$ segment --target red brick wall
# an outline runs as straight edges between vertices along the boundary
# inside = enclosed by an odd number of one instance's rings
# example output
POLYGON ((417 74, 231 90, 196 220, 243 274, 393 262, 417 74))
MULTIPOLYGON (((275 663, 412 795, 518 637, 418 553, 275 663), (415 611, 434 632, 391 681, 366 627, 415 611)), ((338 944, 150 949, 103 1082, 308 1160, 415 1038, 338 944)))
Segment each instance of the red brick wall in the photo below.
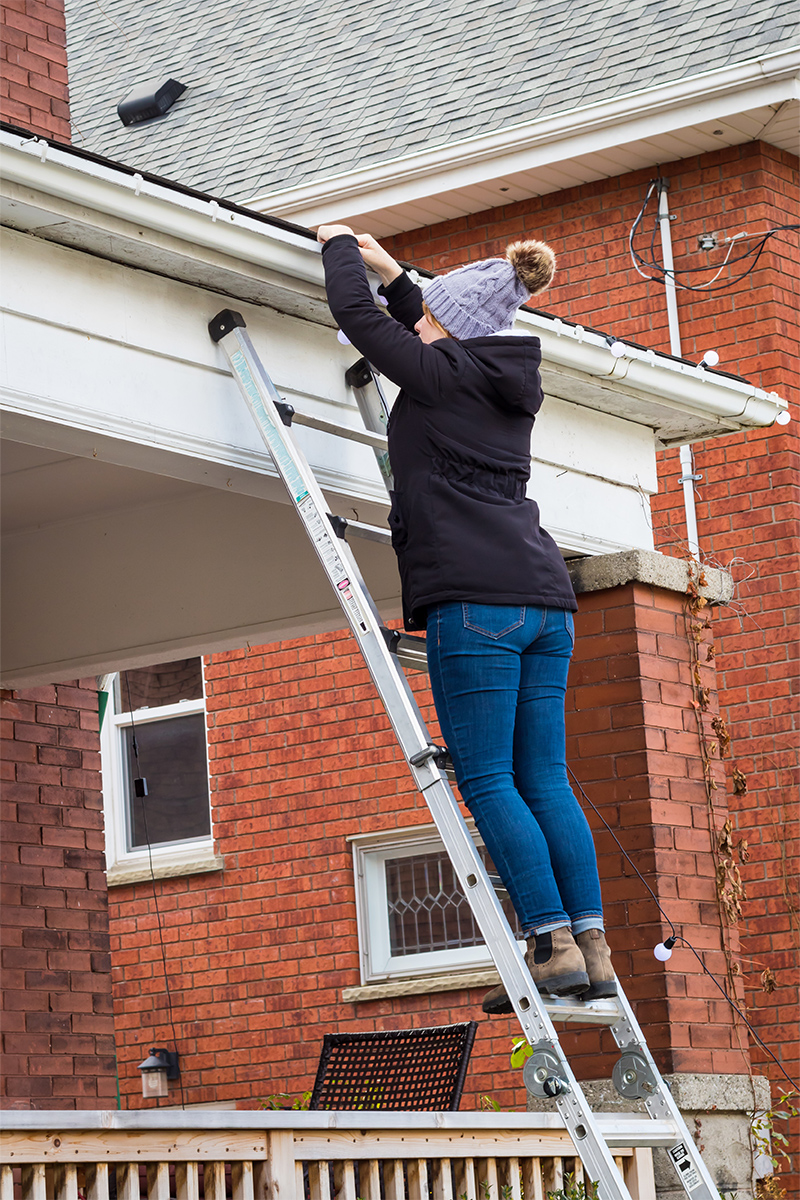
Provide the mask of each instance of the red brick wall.
POLYGON ((116 1088, 100 765, 97 693, 93 679, 2 694, 2 906, 0 910, 0 940, 3 974, 2 1005, 2 1106, 59 1109, 116 1107, 116 1088))
POLYGON ((33 132, 68 142, 71 138, 70 124, 65 25, 63 0, 4 0, 0 9, 0 114, 3 120, 29 129, 33 132))
MULTIPOLYGON (((111 888, 110 904, 121 1085, 126 1105, 140 1105, 137 1062, 163 1031, 166 1011, 163 966, 155 932, 153 889, 158 891, 186 1103, 232 1100, 251 1104, 276 1093, 298 1094, 311 1088, 324 1032, 431 1025, 476 1018, 480 1023, 462 1107, 475 1108, 486 1093, 506 1108, 525 1106, 520 1074, 507 1066, 516 1021, 482 1018, 480 989, 344 1004, 341 989, 359 984, 354 878, 349 835, 431 823, 427 808, 413 788, 352 638, 341 633, 213 656, 206 668, 214 833, 225 862, 224 872, 111 888)), ((570 754, 577 773, 641 867, 682 932, 706 954, 710 969, 724 971, 708 811, 694 708, 682 596, 630 586, 582 597, 569 706, 570 754)), ((608 915, 618 963, 664 1070, 747 1071, 747 1060, 729 1011, 688 953, 679 951, 665 968, 651 952, 664 933, 656 909, 608 835, 597 835, 608 915)), ((610 1071, 607 1040, 590 1029, 567 1037, 578 1072, 588 1078, 610 1071)), ((429 693, 418 676, 415 686, 427 720, 434 724, 429 693)), ((713 685, 713 666, 703 666, 704 681, 713 685)), ((713 826, 725 820, 722 795, 713 826)))

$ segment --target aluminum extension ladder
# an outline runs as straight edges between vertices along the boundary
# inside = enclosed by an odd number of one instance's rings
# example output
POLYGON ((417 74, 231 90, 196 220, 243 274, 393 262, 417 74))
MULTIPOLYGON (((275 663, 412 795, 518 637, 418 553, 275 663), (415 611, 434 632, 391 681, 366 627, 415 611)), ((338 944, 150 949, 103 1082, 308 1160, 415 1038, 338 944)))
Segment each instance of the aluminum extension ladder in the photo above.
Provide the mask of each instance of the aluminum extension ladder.
POLYGON ((649 1117, 623 1113, 627 1144, 664 1147, 690 1200, 719 1200, 719 1192, 656 1065, 631 1008, 619 984, 617 998, 590 1002, 539 996, 449 784, 446 752, 432 743, 402 668, 425 669, 424 641, 385 628, 345 538, 348 533, 389 543, 388 530, 332 516, 309 465, 290 432, 293 421, 373 446, 386 485, 390 479, 385 430, 389 411, 376 375, 363 359, 345 375, 355 393, 365 427, 364 432, 300 414, 283 401, 256 354, 240 314, 225 309, 209 323, 210 335, 223 351, 277 469, 350 625, 415 781, 427 804, 532 1052, 524 1067, 524 1082, 532 1094, 553 1099, 590 1179, 598 1182, 600 1200, 631 1200, 595 1117, 561 1047, 553 1022, 608 1025, 621 1052, 613 1072, 613 1082, 623 1098, 643 1100, 649 1117))

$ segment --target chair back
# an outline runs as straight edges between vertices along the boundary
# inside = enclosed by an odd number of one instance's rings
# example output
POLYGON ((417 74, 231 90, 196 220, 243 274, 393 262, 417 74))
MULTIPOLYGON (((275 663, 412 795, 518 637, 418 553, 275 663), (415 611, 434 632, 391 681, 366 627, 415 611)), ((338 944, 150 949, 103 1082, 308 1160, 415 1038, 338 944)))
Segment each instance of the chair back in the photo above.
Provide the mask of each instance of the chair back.
POLYGON ((326 1034, 309 1108, 325 1110, 361 1110, 454 1111, 459 1107, 468 1063, 478 1023, 472 1022, 421 1029, 354 1033, 326 1034))

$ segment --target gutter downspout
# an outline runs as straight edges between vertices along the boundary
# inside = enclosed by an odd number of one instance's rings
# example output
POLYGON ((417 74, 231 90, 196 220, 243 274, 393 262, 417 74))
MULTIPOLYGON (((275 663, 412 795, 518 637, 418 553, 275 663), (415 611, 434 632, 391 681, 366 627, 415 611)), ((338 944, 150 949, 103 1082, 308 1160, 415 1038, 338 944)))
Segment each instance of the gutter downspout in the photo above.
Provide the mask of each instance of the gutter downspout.
MULTIPOLYGON (((669 181, 661 178, 658 182, 658 216, 663 264, 665 272, 664 280, 671 354, 678 358, 682 357, 679 322, 667 194, 669 181)), ((699 562, 700 558, 694 484, 703 477, 695 472, 692 447, 688 443, 680 446, 681 483, 683 490, 688 545, 692 557, 699 562)))

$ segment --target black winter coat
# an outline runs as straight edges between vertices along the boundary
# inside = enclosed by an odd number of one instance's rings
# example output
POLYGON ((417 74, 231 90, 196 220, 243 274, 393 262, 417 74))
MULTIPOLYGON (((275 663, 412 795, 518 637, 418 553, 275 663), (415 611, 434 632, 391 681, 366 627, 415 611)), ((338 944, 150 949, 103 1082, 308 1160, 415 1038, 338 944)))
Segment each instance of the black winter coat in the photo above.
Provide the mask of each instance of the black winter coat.
POLYGON ((460 341, 447 337, 426 346, 412 330, 422 315, 422 293, 404 273, 384 289, 390 316, 376 308, 356 240, 350 235, 337 235, 322 246, 330 310, 349 339, 376 369, 401 387, 388 426, 389 454, 395 484, 389 521, 401 576, 405 623, 408 630, 425 628, 428 605, 459 600, 490 604, 532 604, 576 611, 575 597, 564 561, 553 539, 540 527, 538 505, 526 497, 532 426, 543 397, 538 369, 541 357, 539 338, 528 336, 491 336, 460 341))

